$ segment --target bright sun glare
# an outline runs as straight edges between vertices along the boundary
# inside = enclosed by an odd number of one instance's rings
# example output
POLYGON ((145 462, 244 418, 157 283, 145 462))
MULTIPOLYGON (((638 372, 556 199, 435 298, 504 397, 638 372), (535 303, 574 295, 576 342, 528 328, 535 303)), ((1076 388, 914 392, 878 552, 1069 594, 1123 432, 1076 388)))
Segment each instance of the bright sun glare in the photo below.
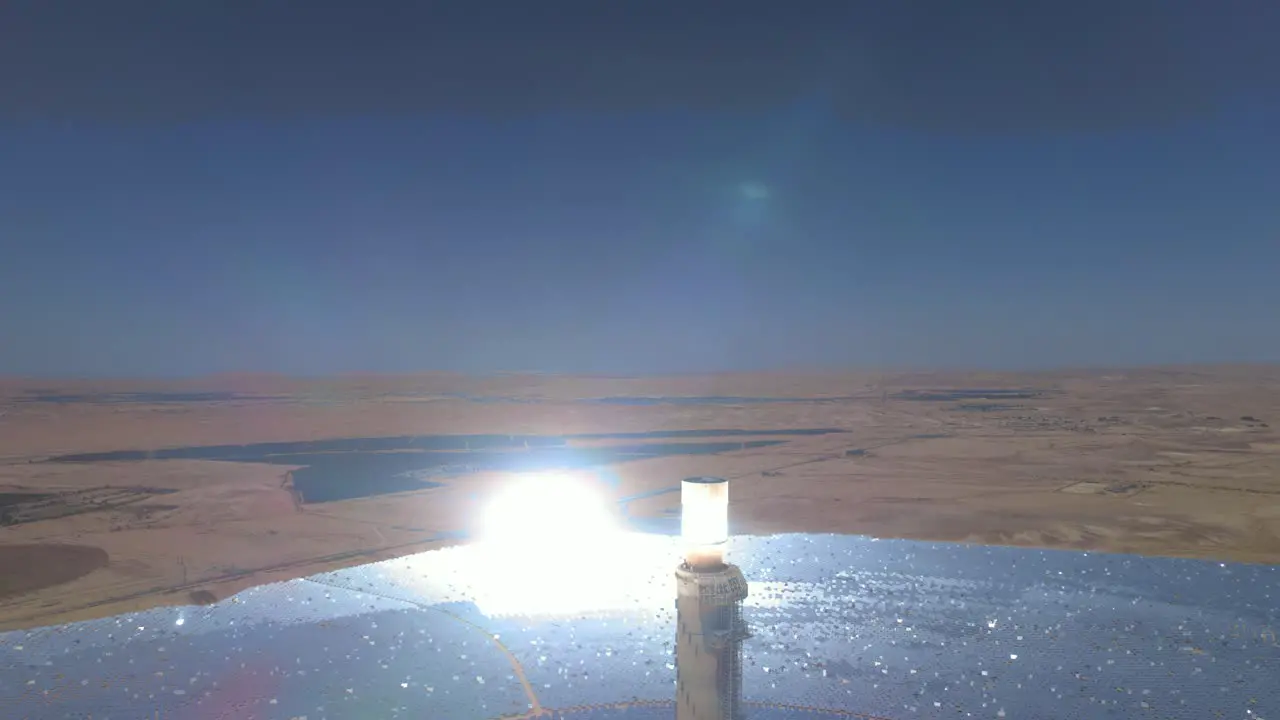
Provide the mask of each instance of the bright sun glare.
POLYGON ((535 548, 548 551, 580 552, 584 546, 595 546, 604 538, 621 532, 612 510, 601 492, 585 479, 563 474, 547 473, 522 477, 492 500, 483 517, 481 534, 484 541, 491 544, 508 545, 514 548, 535 548))
POLYGON ((480 520, 480 535, 474 562, 466 570, 467 584, 481 610, 490 614, 560 615, 651 606, 654 592, 668 594, 665 584, 654 579, 669 576, 673 546, 670 539, 626 532, 603 489, 586 477, 557 473, 521 476, 490 501, 480 520))

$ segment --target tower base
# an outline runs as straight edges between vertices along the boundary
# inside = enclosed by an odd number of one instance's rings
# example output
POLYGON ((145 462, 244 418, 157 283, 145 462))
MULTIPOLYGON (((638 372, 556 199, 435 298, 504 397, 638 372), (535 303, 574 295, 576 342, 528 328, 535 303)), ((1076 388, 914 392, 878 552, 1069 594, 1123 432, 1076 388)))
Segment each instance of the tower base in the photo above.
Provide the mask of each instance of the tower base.
POLYGON ((742 601, 748 596, 748 587, 741 570, 733 565, 724 565, 713 571, 699 571, 684 565, 676 570, 677 592, 677 633, 676 654, 677 676, 676 720, 735 720, 741 717, 742 642, 749 636, 742 614, 742 601))

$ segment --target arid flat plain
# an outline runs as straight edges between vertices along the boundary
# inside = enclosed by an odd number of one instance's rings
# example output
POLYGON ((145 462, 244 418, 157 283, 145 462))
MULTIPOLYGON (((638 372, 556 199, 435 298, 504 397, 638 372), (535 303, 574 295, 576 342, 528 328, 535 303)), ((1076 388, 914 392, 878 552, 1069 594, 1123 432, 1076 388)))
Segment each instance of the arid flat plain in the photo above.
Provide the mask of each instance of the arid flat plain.
POLYGON ((456 543, 466 537, 486 496, 517 472, 569 463, 593 467, 633 522, 671 525, 682 477, 713 474, 732 478, 732 525, 735 533, 821 532, 1280 563, 1280 366, 1206 366, 1015 373, 871 372, 719 375, 645 378, 573 377, 515 374, 491 377, 438 374, 301 379, 267 376, 224 376, 182 381, 100 381, 0 380, 0 630, 110 615, 147 606, 213 602, 247 587, 456 543))

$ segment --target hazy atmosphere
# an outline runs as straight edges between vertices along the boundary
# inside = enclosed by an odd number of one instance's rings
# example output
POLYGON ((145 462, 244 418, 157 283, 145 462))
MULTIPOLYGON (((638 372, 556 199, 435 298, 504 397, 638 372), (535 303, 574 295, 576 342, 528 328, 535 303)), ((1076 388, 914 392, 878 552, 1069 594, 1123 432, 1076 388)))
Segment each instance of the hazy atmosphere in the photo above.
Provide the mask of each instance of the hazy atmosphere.
POLYGON ((1280 718, 1280 3, 1275 0, 892 1, 812 0, 307 0, 0 0, 0 715, 16 718, 437 718, 451 720, 781 720, 946 718, 1280 718))
POLYGON ((851 365, 1024 367, 1278 360, 1280 156, 1274 2, 1134 2, 912 4, 835 3, 323 3, 203 4, 13 2, 0 12, 0 374, 177 375, 246 370, 294 373, 521 370, 631 373, 851 365))

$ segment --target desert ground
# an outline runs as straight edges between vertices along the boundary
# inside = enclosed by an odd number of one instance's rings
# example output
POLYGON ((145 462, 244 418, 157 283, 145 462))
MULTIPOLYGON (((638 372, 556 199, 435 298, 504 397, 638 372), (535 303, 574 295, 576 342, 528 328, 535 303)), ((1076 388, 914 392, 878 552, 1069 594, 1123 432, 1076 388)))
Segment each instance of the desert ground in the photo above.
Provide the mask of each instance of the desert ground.
POLYGON ((518 374, 488 377, 442 374, 301 379, 266 376, 227 376, 181 381, 102 381, 0 380, 0 630, 47 625, 165 604, 210 603, 251 586, 462 542, 472 528, 481 504, 530 458, 586 457, 611 479, 603 485, 634 523, 671 521, 680 499, 674 489, 684 476, 713 475, 733 478, 731 514, 734 533, 825 532, 1275 563, 1280 557, 1280 366, 1218 366, 1013 373, 799 373, 640 378, 570 377, 518 374))

